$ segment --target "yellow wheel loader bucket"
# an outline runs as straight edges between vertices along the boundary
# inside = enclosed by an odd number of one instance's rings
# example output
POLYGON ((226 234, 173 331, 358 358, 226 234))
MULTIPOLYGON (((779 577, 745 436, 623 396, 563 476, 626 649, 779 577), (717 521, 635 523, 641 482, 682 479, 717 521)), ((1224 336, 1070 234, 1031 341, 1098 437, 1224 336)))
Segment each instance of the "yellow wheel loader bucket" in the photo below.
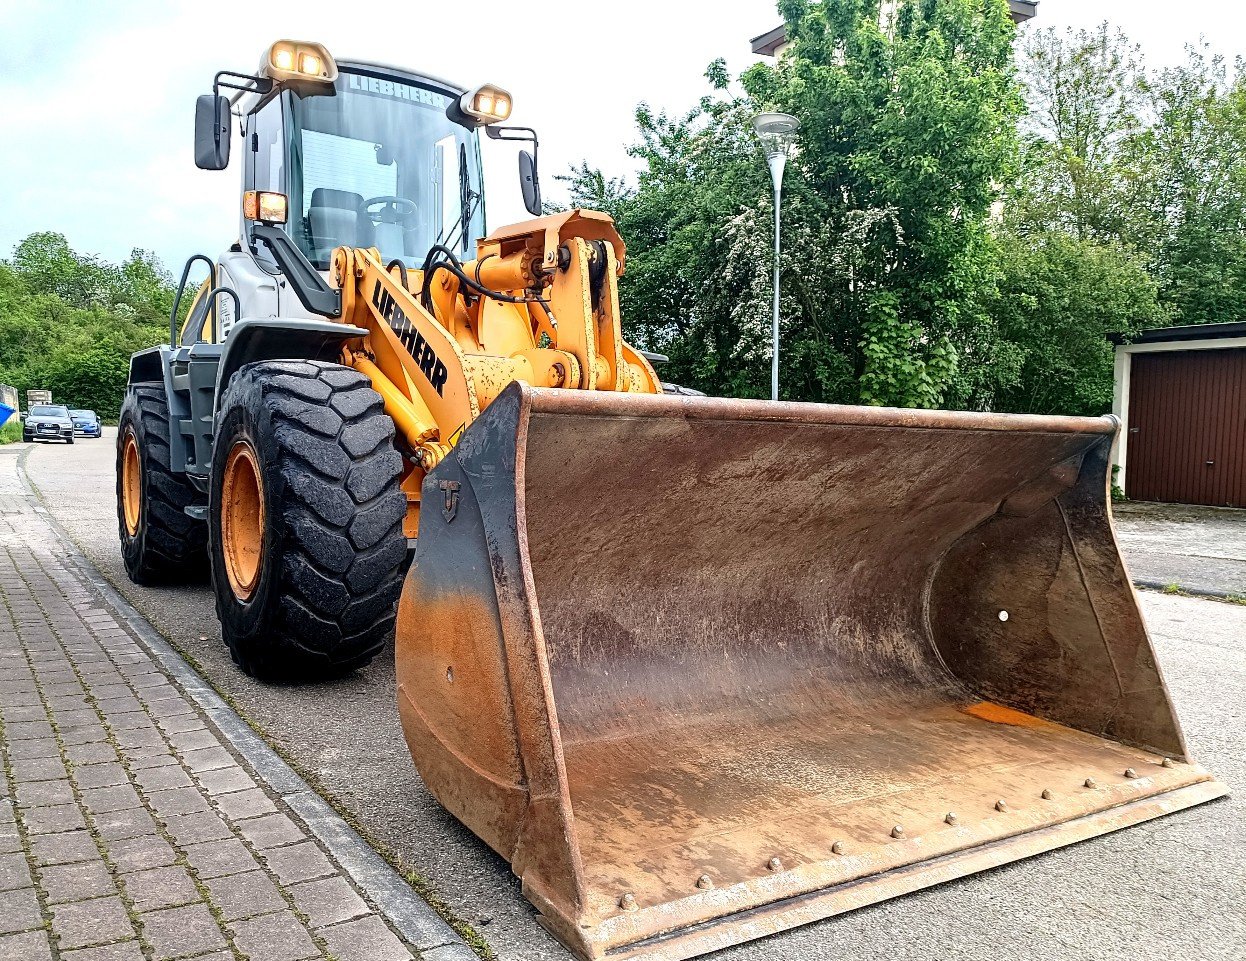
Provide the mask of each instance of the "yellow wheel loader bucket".
POLYGON ((908 411, 533 389, 514 383, 490 406, 424 484, 420 537, 400 607, 397 637, 399 700, 406 737, 424 781, 441 802, 510 863, 550 929, 580 957, 684 959, 1127 826, 1221 796, 1226 789, 1190 761, 1116 544, 1106 500, 1114 420, 908 411))

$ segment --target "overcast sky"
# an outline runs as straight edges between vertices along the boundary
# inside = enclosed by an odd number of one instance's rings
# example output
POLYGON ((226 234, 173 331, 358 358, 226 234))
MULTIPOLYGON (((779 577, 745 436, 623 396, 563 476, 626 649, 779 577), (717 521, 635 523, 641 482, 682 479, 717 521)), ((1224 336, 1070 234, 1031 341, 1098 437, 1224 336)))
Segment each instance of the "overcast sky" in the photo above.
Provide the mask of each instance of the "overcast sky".
MULTIPOLYGON (((489 81, 510 89, 516 102, 512 121, 539 129, 546 193, 557 192, 551 176, 583 158, 615 175, 634 169, 624 149, 634 137, 633 108, 642 101, 673 112, 685 110, 705 91, 704 68, 721 55, 734 73, 753 63, 748 40, 778 24, 773 0, 540 4, 476 0, 469 4, 420 0, 384 5, 305 0, 299 3, 221 0, 206 4, 148 0, 0 0, 0 257, 32 230, 62 231, 77 250, 117 260, 137 246, 155 250, 171 269, 196 250, 216 255, 236 238, 240 163, 220 173, 199 172, 192 162, 193 103, 219 69, 252 70, 269 43, 281 37, 318 40, 337 56, 391 62, 469 85, 489 81)), ((1230 54, 1246 48, 1246 5, 1227 0, 1041 0, 1037 24, 1080 27, 1111 19, 1142 45, 1149 62, 1160 67, 1180 61, 1183 45, 1205 35, 1217 49, 1230 54)), ((490 226, 522 218, 513 148, 486 142, 490 226)))

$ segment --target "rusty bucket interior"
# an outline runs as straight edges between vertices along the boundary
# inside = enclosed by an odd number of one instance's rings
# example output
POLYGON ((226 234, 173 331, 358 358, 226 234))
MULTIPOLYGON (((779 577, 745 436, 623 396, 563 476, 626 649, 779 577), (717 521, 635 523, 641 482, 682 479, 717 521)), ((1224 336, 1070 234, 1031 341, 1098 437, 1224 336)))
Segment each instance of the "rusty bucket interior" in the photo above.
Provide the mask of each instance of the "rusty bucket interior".
POLYGON ((515 385, 495 401, 425 484, 425 514, 397 625, 399 702, 408 741, 422 777, 439 800, 511 863, 548 927, 581 957, 687 958, 1100 834, 1220 796, 1225 789, 1189 758, 1115 541, 1106 494, 1115 420, 1029 417, 543 391, 515 385))

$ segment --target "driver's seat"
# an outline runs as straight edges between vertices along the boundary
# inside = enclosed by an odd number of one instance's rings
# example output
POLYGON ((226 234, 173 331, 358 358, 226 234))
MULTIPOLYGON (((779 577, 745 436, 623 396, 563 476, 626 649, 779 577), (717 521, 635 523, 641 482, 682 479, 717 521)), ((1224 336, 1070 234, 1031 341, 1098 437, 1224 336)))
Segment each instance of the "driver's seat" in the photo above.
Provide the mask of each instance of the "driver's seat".
POLYGON ((317 187, 312 192, 308 210, 308 226, 313 246, 320 258, 327 258, 337 246, 361 247, 374 247, 373 224, 364 207, 364 198, 358 193, 333 188, 317 187))

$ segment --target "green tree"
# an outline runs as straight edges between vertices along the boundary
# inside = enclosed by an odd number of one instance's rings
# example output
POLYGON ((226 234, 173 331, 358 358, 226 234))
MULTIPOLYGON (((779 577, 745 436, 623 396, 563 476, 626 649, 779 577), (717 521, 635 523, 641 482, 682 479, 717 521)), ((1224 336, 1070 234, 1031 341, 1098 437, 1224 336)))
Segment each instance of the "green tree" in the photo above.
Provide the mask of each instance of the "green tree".
POLYGON ((999 340, 994 348, 996 388, 992 403, 996 409, 1022 413, 1098 415, 1109 411, 1113 393, 1113 347, 1108 338, 1110 334, 1132 335, 1162 320, 1157 285, 1138 258, 1117 244, 1077 238, 1059 230, 1023 236, 1005 232, 997 238, 1001 269, 1000 280, 984 302, 998 326, 999 340))
POLYGON ((1155 120, 1137 148, 1151 159, 1152 178, 1149 205, 1159 226, 1153 268, 1160 281, 1162 296, 1177 322, 1192 324, 1246 319, 1246 65, 1239 59, 1232 70, 1223 58, 1211 55, 1205 46, 1188 48, 1186 63, 1162 73, 1147 85, 1155 120))
POLYGON ((62 235, 44 232, 31 235, 18 245, 10 262, 0 261, 0 380, 24 390, 34 388, 50 389, 58 402, 95 409, 104 417, 116 417, 125 390, 130 354, 167 338, 167 319, 173 295, 171 281, 154 255, 138 250, 119 266, 74 253, 62 235))
POLYGON ((1022 49, 1021 63, 1029 110, 1023 124, 1023 161, 1018 189, 1006 208, 1009 220, 1023 231, 1063 230, 1080 239, 1117 242, 1145 249, 1155 229, 1145 198, 1153 171, 1147 152, 1137 149, 1145 126, 1147 76, 1140 50, 1120 31, 1104 23, 1094 30, 1041 29, 1031 34, 1022 49))
POLYGON ((673 358, 663 375, 719 395, 765 396, 768 384, 772 207, 769 177, 748 123, 758 109, 785 109, 803 120, 798 148, 785 183, 781 394, 799 400, 927 405, 977 402, 985 391, 979 359, 990 340, 991 319, 980 306, 979 288, 994 281, 993 251, 987 225, 990 211, 1017 158, 1015 122, 1022 109, 1012 59, 1013 26, 1004 0, 905 0, 885 25, 878 0, 785 0, 780 5, 793 44, 778 64, 753 66, 734 88, 720 62, 707 71, 712 90, 693 111, 674 117, 642 107, 637 116, 641 140, 631 150, 644 166, 631 191, 584 166, 572 174, 572 200, 602 205, 616 217, 630 250, 623 292, 629 336, 673 358))

